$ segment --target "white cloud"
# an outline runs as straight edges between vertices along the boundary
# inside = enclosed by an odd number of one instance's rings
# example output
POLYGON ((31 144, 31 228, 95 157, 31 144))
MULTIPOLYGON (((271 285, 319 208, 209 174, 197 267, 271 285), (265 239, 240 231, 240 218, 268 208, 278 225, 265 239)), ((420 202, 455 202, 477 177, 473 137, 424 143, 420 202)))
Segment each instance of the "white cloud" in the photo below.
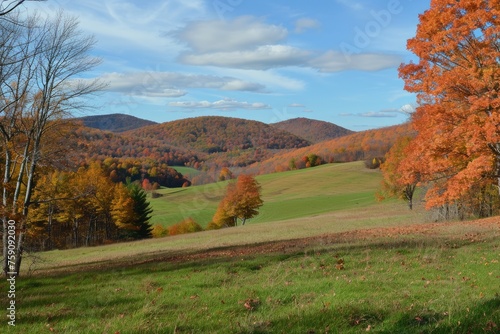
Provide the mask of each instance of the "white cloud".
POLYGON ((247 82, 240 80, 235 79, 229 81, 222 85, 220 89, 222 90, 233 91, 248 91, 255 92, 262 91, 264 87, 263 85, 255 83, 247 82))
POLYGON ((413 114, 416 110, 416 106, 412 104, 404 104, 399 110, 399 112, 406 114, 413 114))
POLYGON ((262 110, 271 109, 271 106, 263 103, 257 102, 252 103, 246 102, 242 102, 232 99, 227 98, 225 99, 213 102, 205 101, 184 101, 170 102, 168 106, 177 108, 190 109, 214 109, 222 111, 242 110, 262 110))
POLYGON ((329 51, 316 58, 311 60, 309 63, 312 67, 317 69, 321 72, 338 72, 347 70, 376 71, 391 68, 396 68, 402 63, 403 59, 399 55, 384 54, 368 53, 352 54, 348 55, 337 51, 329 51))
POLYGON ((309 29, 313 29, 321 27, 318 21, 310 18, 300 18, 302 19, 298 19, 295 23, 295 32, 298 33, 302 33, 309 29))
POLYGON ((292 77, 283 75, 276 69, 271 69, 266 71, 258 70, 252 70, 229 68, 214 68, 217 73, 233 77, 237 77, 243 80, 251 82, 258 82, 273 91, 282 89, 296 91, 303 90, 305 86, 305 82, 292 77))
POLYGON ((288 105, 288 107, 295 108, 305 108, 305 105, 297 103, 292 103, 288 105))
POLYGON ((112 22, 133 27, 156 26, 156 29, 170 27, 178 27, 187 20, 198 19, 206 15, 207 10, 206 5, 206 1, 202 0, 189 0, 191 1, 175 0, 164 1, 162 0, 151 0, 146 2, 129 0, 87 0, 82 6, 93 9, 94 12, 102 11, 103 15, 113 18, 112 22))
POLYGON ((251 50, 262 45, 275 44, 285 39, 288 33, 286 29, 282 27, 265 23, 251 16, 243 16, 230 21, 216 20, 192 22, 182 29, 172 34, 182 41, 188 44, 189 47, 196 52, 204 53, 225 52, 251 50))
POLYGON ((358 117, 379 118, 393 118, 398 117, 398 114, 403 114, 408 115, 414 112, 416 108, 415 106, 410 104, 407 104, 398 109, 385 109, 378 111, 373 111, 362 113, 343 113, 339 115, 344 116, 354 116, 358 117))
POLYGON ((162 91, 154 92, 155 91, 150 92, 146 91, 145 93, 144 91, 144 95, 152 97, 161 97, 174 98, 181 97, 187 94, 187 91, 178 89, 163 89, 162 91))
POLYGON ((202 88, 215 89, 229 91, 240 91, 263 92, 265 87, 259 84, 245 81, 231 77, 221 77, 208 75, 192 74, 186 74, 171 72, 134 72, 130 73, 106 73, 100 77, 101 81, 108 83, 108 91, 123 93, 136 96, 165 97, 179 97, 187 94, 186 88, 202 88))
POLYGON ((227 68, 262 70, 291 66, 301 66, 305 64, 312 52, 280 43, 288 36, 288 30, 280 26, 264 23, 259 19, 249 16, 243 16, 230 21, 217 20, 193 22, 171 35, 186 43, 190 50, 180 55, 178 59, 182 64, 198 66, 211 66, 227 68))
MULTIPOLYGON (((293 66, 313 68, 325 73, 336 72, 347 70, 374 71, 398 66, 402 61, 401 57, 389 54, 364 53, 356 54, 346 54, 339 51, 328 51, 318 55, 312 51, 282 43, 289 33, 285 28, 263 22, 259 19, 251 16, 243 16, 230 21, 219 20, 201 21, 194 21, 183 28, 170 34, 186 44, 190 50, 183 53, 177 58, 180 63, 186 65, 253 70, 266 70, 293 66)), ((310 18, 300 18, 295 23, 296 32, 302 32, 308 29, 320 27, 318 21, 310 18)))
POLYGON ((290 66, 300 66, 306 63, 311 53, 291 46, 283 45, 263 45, 254 50, 246 50, 226 52, 221 52, 202 54, 185 54, 178 59, 185 64, 201 66, 212 66, 234 68, 264 70, 274 68, 290 66))
MULTIPOLYGON (((188 1, 176 0, 165 1, 155 0, 140 2, 129 0, 88 0, 84 1, 64 1, 65 11, 69 14, 77 17, 80 22, 80 26, 85 32, 94 34, 98 41, 98 48, 112 54, 126 50, 145 53, 153 51, 157 53, 168 54, 178 54, 183 48, 177 41, 163 37, 166 31, 171 31, 177 29, 187 21, 200 19, 206 15, 207 9, 205 0, 192 0, 188 1)), ((36 8, 37 12, 53 13, 55 9, 50 2, 30 5, 36 8)), ((60 0, 56 5, 63 5, 60 0)))

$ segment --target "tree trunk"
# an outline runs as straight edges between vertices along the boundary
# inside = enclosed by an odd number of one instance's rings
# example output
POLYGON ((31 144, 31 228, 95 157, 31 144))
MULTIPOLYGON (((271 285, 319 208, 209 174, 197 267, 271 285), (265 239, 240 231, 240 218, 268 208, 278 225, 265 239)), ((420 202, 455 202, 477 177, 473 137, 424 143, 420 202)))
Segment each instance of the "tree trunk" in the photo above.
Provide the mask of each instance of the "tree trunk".
POLYGON ((77 248, 78 246, 79 232, 78 219, 74 219, 73 230, 74 247, 77 248))
POLYGON ((53 203, 49 203, 48 215, 47 232, 47 244, 45 248, 44 246, 44 250, 51 250, 53 246, 52 233, 53 233, 52 229, 53 221, 53 217, 54 207, 53 203))
POLYGON ((21 229, 18 235, 16 251, 15 268, 16 277, 17 276, 21 275, 20 274, 21 265, 23 256, 23 251, 24 231, 25 225, 23 221, 21 224, 21 229))

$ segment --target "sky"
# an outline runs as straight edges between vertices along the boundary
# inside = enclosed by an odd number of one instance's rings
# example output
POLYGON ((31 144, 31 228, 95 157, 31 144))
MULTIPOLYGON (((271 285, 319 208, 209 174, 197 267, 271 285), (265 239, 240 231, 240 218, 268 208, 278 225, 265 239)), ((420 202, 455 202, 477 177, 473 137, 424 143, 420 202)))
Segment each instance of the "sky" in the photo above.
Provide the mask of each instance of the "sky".
POLYGON ((419 15, 429 8, 429 0, 148 0, 87 0, 83 1, 49 0, 41 3, 26 2, 21 10, 51 13, 62 7, 65 12, 77 18, 83 31, 94 35, 97 41, 92 54, 101 58, 103 63, 84 77, 99 78, 107 84, 106 90, 93 99, 95 109, 85 115, 122 113, 158 122, 165 122, 184 118, 213 115, 242 118, 272 123, 298 117, 303 117, 326 121, 357 131, 404 123, 416 106, 415 96, 404 91, 404 82, 397 76, 399 64, 417 60, 406 48, 406 41, 415 35, 419 15))

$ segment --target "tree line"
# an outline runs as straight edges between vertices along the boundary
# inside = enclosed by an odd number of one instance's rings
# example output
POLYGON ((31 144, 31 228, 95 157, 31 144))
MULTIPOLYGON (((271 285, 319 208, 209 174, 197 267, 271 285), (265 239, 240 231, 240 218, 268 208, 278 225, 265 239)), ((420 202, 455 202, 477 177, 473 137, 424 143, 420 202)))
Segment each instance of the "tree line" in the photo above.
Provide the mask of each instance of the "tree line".
POLYGON ((51 17, 42 17, 38 15, 23 16, 13 12, 7 15, 0 15, 0 122, 1 162, 0 170, 3 180, 0 191, 2 198, 1 206, 3 253, 3 271, 19 273, 27 238, 32 234, 30 219, 31 210, 34 206, 51 199, 35 197, 35 191, 44 172, 51 168, 64 168, 70 151, 68 145, 61 145, 71 128, 71 124, 64 119, 73 111, 87 107, 86 98, 103 88, 104 84, 96 80, 78 79, 79 76, 97 66, 101 61, 89 54, 97 40, 79 29, 78 19, 59 12, 51 17), (7 249, 7 223, 10 219, 16 222, 16 244, 14 249, 7 249), (9 259, 15 259, 12 264, 9 259))
POLYGON ((152 211, 146 198, 146 193, 138 183, 113 183, 109 178, 100 164, 94 163, 87 167, 83 167, 74 172, 68 171, 57 171, 41 176, 37 182, 37 186, 33 194, 33 202, 28 222, 26 247, 32 251, 72 248, 83 246, 94 246, 114 242, 120 240, 133 240, 151 237, 152 228, 149 221, 152 211))

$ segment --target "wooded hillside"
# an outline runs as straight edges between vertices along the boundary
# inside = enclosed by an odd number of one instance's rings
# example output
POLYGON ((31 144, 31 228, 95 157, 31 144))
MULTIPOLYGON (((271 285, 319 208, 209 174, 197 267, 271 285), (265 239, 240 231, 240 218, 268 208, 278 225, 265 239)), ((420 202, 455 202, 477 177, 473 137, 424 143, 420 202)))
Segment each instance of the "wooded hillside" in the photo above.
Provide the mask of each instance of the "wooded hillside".
POLYGON ((347 162, 361 160, 377 157, 383 157, 398 139, 404 136, 415 137, 415 132, 409 123, 404 124, 359 132, 346 136, 323 142, 303 148, 274 155, 273 157, 249 167, 249 171, 253 173, 268 173, 287 170, 304 168, 312 155, 321 160, 316 162, 317 164, 335 162, 347 162))
POLYGON ((122 132, 135 129, 146 126, 156 124, 158 123, 151 121, 138 118, 130 115, 122 114, 111 114, 107 115, 98 115, 81 117, 76 119, 82 121, 84 126, 92 128, 114 132, 122 132))
POLYGON ((271 125, 277 128, 292 133, 313 143, 317 143, 348 135, 355 132, 332 123, 305 118, 296 118, 292 119, 273 124, 271 125))
POLYGON ((287 149, 304 147, 311 145, 308 141, 290 133, 282 130, 278 130, 271 126, 260 122, 234 118, 220 117, 196 117, 146 127, 127 132, 127 134, 139 138, 160 140, 176 147, 187 148, 206 153, 226 152, 236 150, 244 150, 253 148, 268 149, 287 149))
MULTIPOLYGON (((131 159, 137 163, 145 159, 170 166, 188 166, 208 173, 198 176, 194 183, 197 184, 216 181, 222 168, 229 167, 237 174, 241 172, 249 172, 257 174, 267 173, 311 166, 311 162, 307 163, 310 155, 314 155, 312 165, 331 162, 344 162, 384 156, 397 139, 403 136, 413 136, 414 132, 408 124, 354 133, 331 140, 313 144, 297 136, 263 123, 240 119, 221 117, 199 117, 143 127, 121 133, 116 133, 83 127, 79 128, 76 132, 79 144, 81 159, 95 159, 103 161, 107 158, 124 159, 131 159)), ((299 119, 289 122, 296 125, 304 124, 303 133, 314 133, 315 129, 306 125, 332 128, 336 125, 329 126, 305 119, 299 119)))

